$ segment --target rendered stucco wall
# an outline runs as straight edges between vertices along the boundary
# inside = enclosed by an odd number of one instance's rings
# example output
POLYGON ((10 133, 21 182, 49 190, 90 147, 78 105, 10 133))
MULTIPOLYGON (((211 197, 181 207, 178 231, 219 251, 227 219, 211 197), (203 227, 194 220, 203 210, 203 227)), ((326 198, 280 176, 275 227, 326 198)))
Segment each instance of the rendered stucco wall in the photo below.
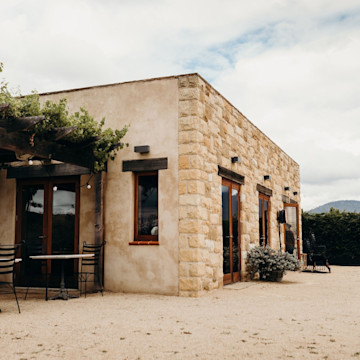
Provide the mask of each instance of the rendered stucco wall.
MULTIPOLYGON (((218 165, 245 176, 245 185, 241 186, 241 248, 242 252, 241 271, 244 279, 245 271, 245 256, 251 245, 259 245, 258 195, 257 184, 262 185, 272 190, 270 221, 270 243, 273 248, 279 248, 277 211, 283 209, 283 195, 289 195, 284 190, 284 186, 289 186, 292 191, 298 191, 299 195, 290 198, 298 202, 300 208, 300 177, 298 164, 294 161, 276 145, 204 80, 198 74, 185 76, 179 77, 179 245, 180 249, 179 280, 179 294, 186 296, 200 296, 204 291, 222 287, 223 281, 221 178, 218 174, 218 165), (242 160, 241 164, 231 162, 232 156, 240 156, 242 160), (264 175, 272 175, 271 181, 264 181, 264 175)), ((284 237, 282 228, 282 243, 284 237)))
MULTIPOLYGON (((106 120, 105 127, 121 129, 125 124, 130 124, 129 130, 123 140, 129 147, 119 151, 115 161, 109 161, 106 184, 105 209, 105 272, 104 277, 106 290, 114 291, 156 293, 178 295, 178 185, 178 81, 175 77, 160 80, 142 81, 97 87, 44 95, 43 99, 57 100, 64 97, 68 99, 69 108, 72 113, 83 106, 99 121, 105 116, 106 120), (159 171, 159 245, 128 245, 134 238, 134 176, 132 172, 122 172, 122 160, 129 160, 160 158, 168 157, 168 169, 159 171), (135 145, 150 145, 150 153, 142 155, 134 152, 135 145)), ((93 191, 87 192, 86 187, 81 189, 80 222, 80 242, 92 234, 91 242, 94 236, 93 191)), ((81 182, 86 183, 87 176, 83 176, 81 182)))

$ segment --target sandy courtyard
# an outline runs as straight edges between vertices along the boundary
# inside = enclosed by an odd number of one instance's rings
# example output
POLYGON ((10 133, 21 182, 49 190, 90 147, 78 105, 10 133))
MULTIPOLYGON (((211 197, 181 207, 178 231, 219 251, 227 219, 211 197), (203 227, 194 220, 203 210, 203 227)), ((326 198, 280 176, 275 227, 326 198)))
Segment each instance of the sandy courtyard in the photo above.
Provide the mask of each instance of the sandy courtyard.
POLYGON ((231 285, 200 298, 187 298, 147 295, 104 293, 103 297, 99 294, 66 301, 59 300, 46 302, 31 292, 26 302, 20 294, 21 314, 18 314, 14 298, 0 294, 0 359, 210 359, 360 359, 360 267, 340 267, 332 266, 332 273, 288 273, 281 283, 248 282, 231 285))

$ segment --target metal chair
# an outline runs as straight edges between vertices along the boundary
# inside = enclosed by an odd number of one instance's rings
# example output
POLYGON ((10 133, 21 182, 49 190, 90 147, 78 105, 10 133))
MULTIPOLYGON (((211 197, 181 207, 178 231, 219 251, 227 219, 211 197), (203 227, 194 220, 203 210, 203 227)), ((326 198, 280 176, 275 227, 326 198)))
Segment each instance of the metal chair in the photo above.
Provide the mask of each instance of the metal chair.
POLYGON ((31 278, 39 275, 39 268, 42 277, 43 274, 43 269, 45 269, 45 300, 48 300, 48 275, 47 260, 37 260, 35 261, 29 258, 32 256, 41 255, 45 254, 46 248, 43 244, 25 244, 25 258, 24 260, 26 268, 27 274, 27 288, 24 300, 26 300, 28 293, 29 289, 31 286, 31 278))
POLYGON ((87 258, 83 258, 81 262, 81 269, 78 277, 80 284, 80 296, 82 292, 82 283, 84 283, 84 292, 86 298, 87 290, 87 283, 89 279, 93 278, 94 284, 96 283, 103 297, 103 288, 101 276, 100 272, 101 252, 105 242, 98 244, 91 244, 84 242, 83 247, 82 254, 94 254, 94 256, 87 258))
POLYGON ((326 267, 330 273, 331 269, 329 265, 327 253, 325 245, 317 245, 315 236, 311 231, 308 237, 304 237, 304 250, 307 254, 307 267, 312 266, 312 270, 315 271, 317 268, 321 269, 326 267))
POLYGON ((0 275, 2 278, 0 281, 0 285, 4 285, 10 288, 12 293, 14 294, 16 300, 19 313, 21 312, 18 300, 14 283, 15 274, 14 269, 15 271, 15 265, 16 253, 19 245, 0 245, 0 275), (7 280, 3 278, 9 278, 11 278, 7 280))

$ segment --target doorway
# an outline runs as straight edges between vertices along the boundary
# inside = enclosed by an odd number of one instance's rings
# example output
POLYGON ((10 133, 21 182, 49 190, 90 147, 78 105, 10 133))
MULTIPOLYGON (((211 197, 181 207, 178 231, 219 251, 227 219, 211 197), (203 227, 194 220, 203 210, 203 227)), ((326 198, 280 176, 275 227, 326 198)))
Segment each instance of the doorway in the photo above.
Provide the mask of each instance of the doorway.
POLYGON ((259 194, 259 245, 264 247, 268 245, 270 246, 269 225, 270 202, 270 197, 264 194, 260 193, 259 194))
POLYGON ((285 228, 285 251, 288 251, 289 244, 288 245, 289 239, 292 239, 293 245, 293 252, 289 251, 289 252, 293 253, 295 250, 295 256, 296 254, 299 260, 301 257, 301 253, 299 235, 299 211, 298 204, 284 203, 284 207, 286 214, 286 223, 284 224, 285 228))
MULTIPOLYGON (((79 177, 67 177, 65 178, 57 178, 35 179, 18 180, 17 187, 16 236, 16 243, 23 242, 22 251, 35 246, 42 246, 42 254, 63 254, 78 253, 79 217, 79 177)), ((44 283, 42 279, 46 268, 41 265, 41 261, 29 260, 20 263, 18 268, 17 281, 17 286, 28 286, 29 282, 33 286, 40 286, 44 283), (28 272, 31 265, 31 276, 28 272)), ((50 287, 58 287, 61 270, 60 260, 47 260, 47 268, 50 287)), ((64 265, 67 286, 77 288, 77 281, 73 275, 78 269, 78 260, 68 260, 64 265)))
POLYGON ((240 257, 241 252, 240 231, 240 185, 225 179, 222 179, 222 219, 223 241, 223 281, 224 285, 239 281, 240 281, 241 260, 240 257))

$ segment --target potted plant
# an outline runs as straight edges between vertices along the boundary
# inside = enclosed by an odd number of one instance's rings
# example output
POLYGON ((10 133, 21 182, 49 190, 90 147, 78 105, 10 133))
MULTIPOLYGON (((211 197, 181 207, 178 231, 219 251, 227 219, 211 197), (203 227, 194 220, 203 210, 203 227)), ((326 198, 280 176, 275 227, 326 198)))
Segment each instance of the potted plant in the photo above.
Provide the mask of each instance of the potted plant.
POLYGON ((264 247, 255 247, 248 252, 246 261, 248 274, 252 280, 258 272, 260 280, 271 281, 281 281, 284 274, 288 271, 295 271, 300 270, 300 264, 299 260, 292 255, 286 252, 277 251, 273 249, 268 246, 264 247))

